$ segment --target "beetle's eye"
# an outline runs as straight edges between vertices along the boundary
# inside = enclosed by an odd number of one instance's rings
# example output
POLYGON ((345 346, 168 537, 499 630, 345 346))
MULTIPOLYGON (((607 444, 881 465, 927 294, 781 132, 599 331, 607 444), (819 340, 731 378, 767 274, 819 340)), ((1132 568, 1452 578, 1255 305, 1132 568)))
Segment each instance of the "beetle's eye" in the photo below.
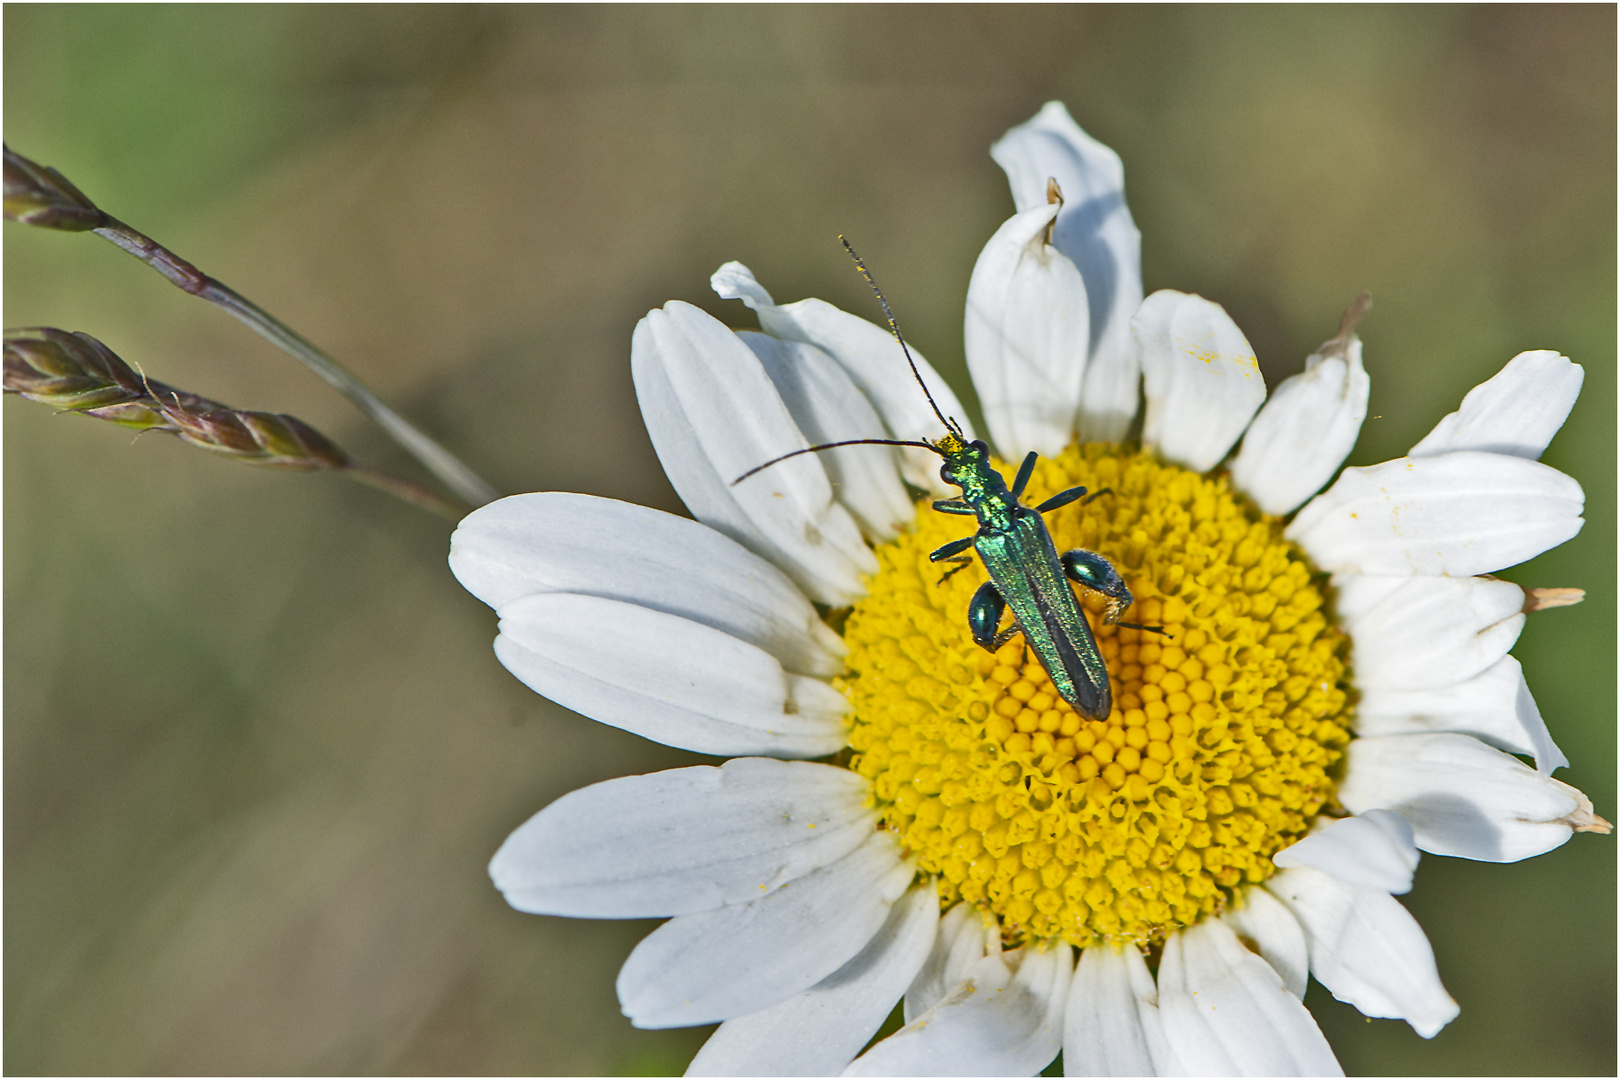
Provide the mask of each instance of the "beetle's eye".
POLYGON ((951 472, 951 464, 947 461, 940 466, 940 476, 942 480, 948 483, 954 483, 953 476, 951 472))

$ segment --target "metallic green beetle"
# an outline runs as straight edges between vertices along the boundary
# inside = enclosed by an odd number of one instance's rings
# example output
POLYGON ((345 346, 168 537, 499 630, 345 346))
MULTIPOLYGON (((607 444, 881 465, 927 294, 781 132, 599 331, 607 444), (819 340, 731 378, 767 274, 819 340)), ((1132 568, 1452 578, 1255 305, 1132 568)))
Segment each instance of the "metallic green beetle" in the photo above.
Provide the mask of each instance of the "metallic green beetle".
POLYGON ((971 547, 990 575, 969 603, 968 621, 975 643, 993 653, 1019 632, 1047 672, 1058 694, 1087 719, 1107 719, 1112 707, 1110 681, 1091 628, 1068 580, 1109 597, 1102 621, 1139 629, 1160 629, 1120 622, 1119 616, 1134 602, 1130 591, 1113 565, 1100 554, 1076 548, 1060 555, 1041 515, 1086 496, 1086 487, 1071 487, 1031 509, 1019 501, 1039 456, 1033 450, 1025 457, 1011 490, 989 461, 989 448, 980 440, 966 442, 954 425, 945 437, 928 445, 944 458, 940 477, 963 490, 962 498, 935 501, 932 508, 944 513, 976 516, 980 528, 974 535, 944 545, 929 555, 932 562, 956 562, 958 571, 972 560, 960 554, 971 547), (1002 629, 1002 615, 1010 607, 1014 620, 1002 629))
POLYGON ((1162 628, 1122 622, 1118 618, 1135 601, 1120 574, 1104 556, 1080 548, 1059 554, 1041 515, 1086 496, 1086 487, 1069 488, 1031 509, 1019 501, 1039 455, 1032 451, 1025 457, 1011 490, 991 464, 987 443, 966 439, 959 424, 943 415, 925 385, 881 291, 851 245, 839 237, 879 300, 917 381, 947 433, 938 440, 854 439, 804 448, 771 460, 738 477, 734 484, 790 457, 842 446, 868 444, 923 447, 942 457, 941 479, 961 489, 961 498, 934 501, 933 508, 941 513, 976 516, 979 528, 975 534, 942 546, 930 554, 930 561, 956 563, 947 578, 973 561, 962 553, 972 547, 990 576, 969 603, 968 622, 975 643, 993 653, 1019 632, 1042 664, 1060 696, 1087 719, 1106 720, 1112 708, 1111 688, 1104 660, 1069 580, 1108 596, 1104 623, 1163 633, 1162 628), (1002 615, 1010 606, 1014 621, 1001 628, 1002 615))

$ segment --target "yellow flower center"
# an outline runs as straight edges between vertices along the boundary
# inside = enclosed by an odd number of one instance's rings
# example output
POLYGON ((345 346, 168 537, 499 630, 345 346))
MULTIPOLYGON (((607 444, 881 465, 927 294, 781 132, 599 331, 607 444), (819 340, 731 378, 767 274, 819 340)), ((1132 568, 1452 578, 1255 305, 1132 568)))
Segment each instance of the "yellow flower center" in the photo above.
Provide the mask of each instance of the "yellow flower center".
POLYGON ((1113 708, 1106 720, 1085 720, 1057 695, 1044 669, 1017 635, 993 656, 973 643, 966 620, 969 599, 986 577, 979 563, 944 581, 928 553, 963 534, 968 519, 920 508, 916 530, 877 550, 880 568, 845 625, 849 670, 839 684, 854 704, 850 767, 869 779, 881 818, 935 880, 943 903, 970 902, 995 914, 1008 938, 1060 939, 1082 947, 1101 937, 1148 943, 1224 908, 1235 888, 1273 874, 1272 854, 1300 838, 1334 790, 1330 773, 1349 739, 1343 636, 1328 623, 1322 591, 1300 552, 1281 538, 1282 523, 1237 500, 1226 477, 1205 476, 1106 444, 1089 444, 1038 464, 1024 500, 1029 506, 1076 484, 1111 493, 1045 515, 1059 552, 1086 547, 1113 562, 1137 599, 1124 620, 1163 627, 1164 635, 1102 624, 1103 597, 1080 590, 1113 686, 1113 708))

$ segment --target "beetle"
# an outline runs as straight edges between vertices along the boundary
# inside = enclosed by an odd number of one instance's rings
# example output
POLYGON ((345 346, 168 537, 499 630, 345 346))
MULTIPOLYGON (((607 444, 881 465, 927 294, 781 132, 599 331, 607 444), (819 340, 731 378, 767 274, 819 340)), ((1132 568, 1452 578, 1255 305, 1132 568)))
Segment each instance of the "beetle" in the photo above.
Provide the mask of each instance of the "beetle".
POLYGON ((837 447, 866 444, 921 447, 941 456, 940 478, 961 490, 961 497, 933 501, 934 511, 977 518, 977 532, 944 545, 929 554, 930 562, 956 564, 940 581, 971 564, 972 556, 962 554, 971 548, 990 575, 970 600, 967 619, 974 642, 993 654, 1019 632, 1046 670, 1058 694, 1087 720, 1106 720, 1113 706, 1107 667, 1069 580, 1108 597, 1103 623, 1163 634, 1163 628, 1123 622, 1119 618, 1135 601, 1122 576, 1103 555, 1079 548, 1059 554, 1042 515, 1088 496, 1084 486, 1067 489, 1031 508, 1020 501, 1039 456, 1032 450, 1023 461, 1011 488, 991 463, 989 446, 982 440, 968 440, 959 424, 940 411, 922 378, 887 303, 869 271, 846 239, 839 238, 877 297, 915 378, 947 433, 937 440, 854 439, 802 448, 753 468, 732 482, 733 486, 787 458, 837 447), (1002 628, 1002 617, 1010 607, 1013 620, 1002 628))

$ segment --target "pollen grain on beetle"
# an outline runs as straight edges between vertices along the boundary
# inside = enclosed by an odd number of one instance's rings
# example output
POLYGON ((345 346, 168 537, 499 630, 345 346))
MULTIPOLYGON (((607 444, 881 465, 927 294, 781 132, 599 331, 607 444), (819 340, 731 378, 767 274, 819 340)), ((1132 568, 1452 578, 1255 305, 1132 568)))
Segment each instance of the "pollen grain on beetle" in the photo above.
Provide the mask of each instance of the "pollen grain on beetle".
POLYGON ((1330 624, 1322 587, 1299 551, 1281 538, 1282 524, 1236 498, 1226 478, 1204 476, 1107 444, 1089 444, 1038 464, 1026 502, 1078 485, 1113 493, 1047 515, 1058 550, 1085 547, 1113 561, 1137 599, 1132 619, 1165 628, 1165 636, 1102 623, 1105 597, 1083 596, 1115 691, 1109 718, 1088 722, 1063 701, 1017 635, 993 656, 975 645, 963 624, 968 601, 984 574, 968 570, 945 581, 927 554, 961 532, 961 521, 921 508, 916 530, 877 550, 880 566, 844 628, 850 652, 841 686, 853 703, 850 767, 871 781, 874 805, 948 902, 968 901, 995 915, 1009 940, 1058 938, 1082 947, 1101 937, 1150 944, 1223 908, 1240 885, 1262 881, 1274 871, 1270 855, 1299 839, 1333 798, 1335 766, 1350 738, 1345 637, 1330 624))

